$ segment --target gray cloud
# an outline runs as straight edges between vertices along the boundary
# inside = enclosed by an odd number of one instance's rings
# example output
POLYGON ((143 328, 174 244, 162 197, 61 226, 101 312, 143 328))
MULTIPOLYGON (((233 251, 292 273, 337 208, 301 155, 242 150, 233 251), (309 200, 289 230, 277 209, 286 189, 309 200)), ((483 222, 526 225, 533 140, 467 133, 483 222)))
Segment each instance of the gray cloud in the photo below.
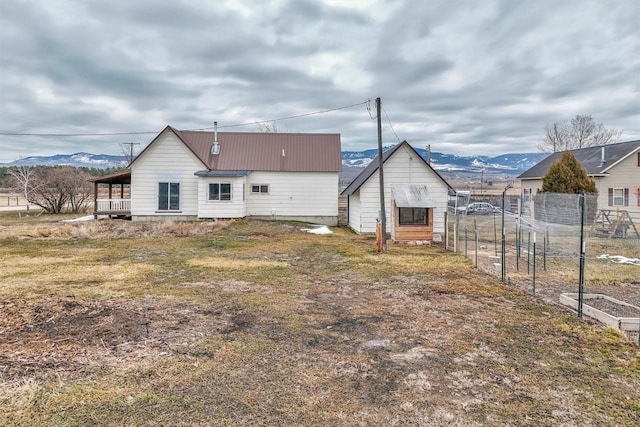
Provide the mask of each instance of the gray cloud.
MULTIPOLYGON (((623 129, 623 140, 640 138, 640 3, 636 0, 605 2, 594 0, 538 1, 534 2, 449 0, 391 2, 387 0, 280 0, 267 3, 253 0, 110 1, 34 0, 0 2, 0 131, 24 133, 89 133, 159 131, 168 124, 185 129, 210 127, 215 119, 223 126, 292 116, 359 103, 380 96, 384 105, 383 138, 386 145, 405 139, 416 145, 456 154, 496 154, 518 151, 535 151, 547 123, 565 120, 579 114, 590 114, 605 126, 623 129)), ((86 151, 117 154, 122 142, 150 143, 154 135, 63 137, 56 138, 0 135, 0 163, 24 156, 86 151)), ((352 108, 277 122, 279 130, 302 132, 341 132, 344 149, 357 150, 376 147, 376 124, 364 104, 352 108)), ((253 125, 229 130, 256 130, 253 125)))

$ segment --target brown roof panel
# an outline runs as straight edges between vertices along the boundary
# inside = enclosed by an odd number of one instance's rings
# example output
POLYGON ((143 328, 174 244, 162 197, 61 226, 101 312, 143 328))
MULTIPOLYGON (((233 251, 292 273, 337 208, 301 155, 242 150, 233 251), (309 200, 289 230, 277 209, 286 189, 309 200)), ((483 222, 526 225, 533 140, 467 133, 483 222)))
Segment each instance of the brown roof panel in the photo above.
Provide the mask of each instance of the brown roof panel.
POLYGON ((211 149, 214 139, 214 132, 196 131, 181 131, 171 128, 187 146, 210 170, 295 171, 338 172, 342 169, 340 134, 334 134, 223 132, 218 132, 218 142, 220 146, 220 152, 216 155, 211 154, 211 149))

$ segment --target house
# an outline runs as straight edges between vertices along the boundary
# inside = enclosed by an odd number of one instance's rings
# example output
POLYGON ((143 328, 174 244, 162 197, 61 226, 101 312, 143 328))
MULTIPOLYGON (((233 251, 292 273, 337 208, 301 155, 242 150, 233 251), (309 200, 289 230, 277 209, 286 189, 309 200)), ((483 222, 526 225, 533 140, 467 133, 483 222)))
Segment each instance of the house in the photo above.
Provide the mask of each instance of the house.
MULTIPOLYGON (((394 241, 432 241, 441 238, 445 231, 445 213, 447 209, 448 194, 454 190, 416 151, 406 140, 383 153, 383 167, 386 228, 394 241)), ((347 204, 348 226, 358 233, 375 233, 380 209, 379 157, 377 157, 340 193, 347 196, 347 204)))
POLYGON ((341 167, 341 143, 339 134, 268 133, 183 131, 167 126, 136 158, 130 165, 130 204, 125 203, 121 198, 113 198, 112 186, 124 181, 126 176, 115 176, 111 182, 107 176, 96 180, 95 215, 115 215, 112 205, 128 207, 131 220, 158 220, 163 219, 186 220, 216 218, 241 218, 248 217, 295 220, 336 226, 338 215, 338 184, 341 167), (98 187, 109 184, 109 204, 98 199, 98 187))
MULTIPOLYGON (((640 222, 640 140, 635 140, 614 144, 577 149, 570 151, 587 171, 588 176, 594 180, 598 193, 598 210, 626 210, 634 222, 640 222)), ((542 188, 542 179, 546 174, 549 168, 563 153, 558 152, 552 154, 517 177, 521 180, 523 206, 526 210, 532 200, 532 196, 542 188)))

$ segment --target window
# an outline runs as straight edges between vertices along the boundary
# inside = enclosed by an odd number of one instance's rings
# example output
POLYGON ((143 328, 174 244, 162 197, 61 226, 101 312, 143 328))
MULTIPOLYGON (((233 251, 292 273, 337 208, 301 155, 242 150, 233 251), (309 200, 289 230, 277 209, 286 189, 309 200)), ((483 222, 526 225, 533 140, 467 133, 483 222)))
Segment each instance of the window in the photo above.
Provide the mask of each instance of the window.
POLYGON ((216 201, 226 201, 231 200, 231 183, 209 183, 209 200, 216 201))
POLYGON ((428 208, 399 208, 399 225, 428 225, 428 208))
POLYGON ((256 194, 268 194, 269 192, 269 185, 259 184, 252 184, 251 189, 251 193, 256 194))
POLYGON ((629 188, 609 188, 608 191, 609 206, 628 206, 629 202, 629 188))
POLYGON ((180 209, 180 183, 159 182, 158 201, 158 210, 163 211, 176 211, 180 209))

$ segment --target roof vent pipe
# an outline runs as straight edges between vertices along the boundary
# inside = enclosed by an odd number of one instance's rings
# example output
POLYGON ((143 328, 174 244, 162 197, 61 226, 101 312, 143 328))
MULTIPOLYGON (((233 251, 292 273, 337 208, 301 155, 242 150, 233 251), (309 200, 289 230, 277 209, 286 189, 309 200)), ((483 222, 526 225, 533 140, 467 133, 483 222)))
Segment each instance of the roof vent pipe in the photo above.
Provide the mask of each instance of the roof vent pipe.
POLYGON ((602 146, 601 149, 601 158, 600 163, 598 167, 600 168, 603 167, 606 162, 605 157, 605 146, 602 146))
POLYGON ((218 142, 217 126, 217 122, 218 121, 214 122, 214 140, 213 144, 211 148, 211 154, 216 155, 218 155, 220 151, 220 146, 218 142))

